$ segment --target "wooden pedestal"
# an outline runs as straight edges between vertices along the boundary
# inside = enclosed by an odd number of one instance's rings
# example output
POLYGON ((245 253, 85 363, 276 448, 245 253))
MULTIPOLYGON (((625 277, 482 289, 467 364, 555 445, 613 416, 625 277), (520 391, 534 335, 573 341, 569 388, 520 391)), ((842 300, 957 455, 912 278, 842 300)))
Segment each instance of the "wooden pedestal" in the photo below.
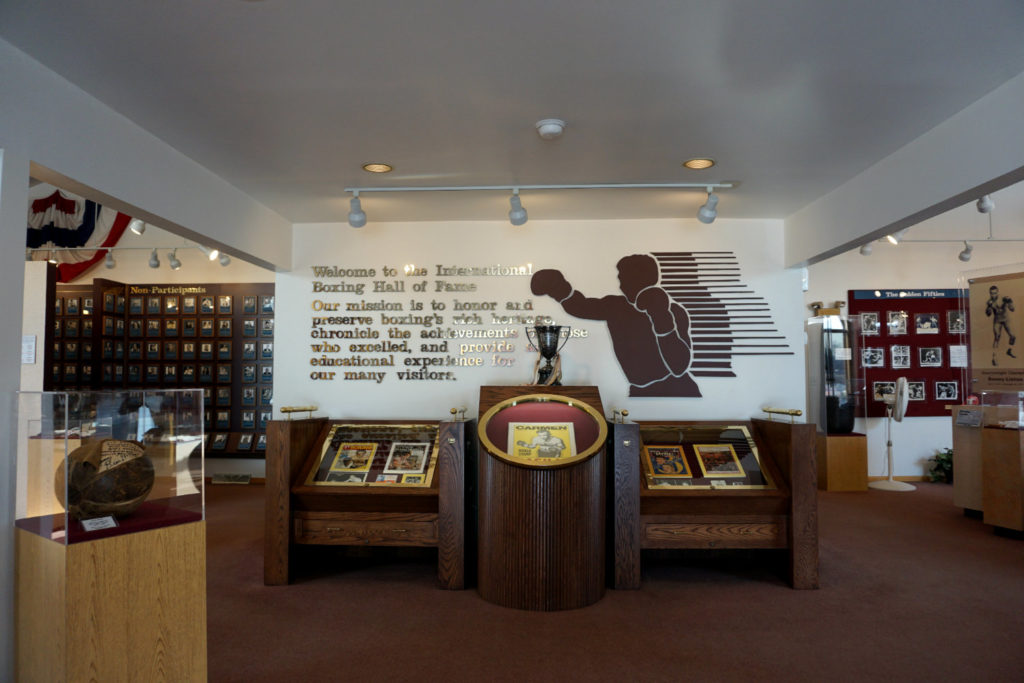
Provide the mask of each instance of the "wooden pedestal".
MULTIPOLYGON (((955 407, 952 412, 952 438, 954 479, 953 480, 953 501, 955 506, 968 510, 979 511, 983 510, 982 478, 982 426, 986 412, 991 412, 993 408, 987 408, 979 405, 955 407), (970 413, 977 421, 977 425, 957 424, 959 413, 970 413)), ((965 415, 963 422, 968 422, 965 415)))
POLYGON ((23 529, 16 529, 16 584, 17 680, 25 682, 102 681, 203 681, 207 680, 205 522, 194 522, 65 546, 23 529))
POLYGON ((865 434, 851 433, 847 434, 825 435, 817 434, 818 489, 830 491, 867 491, 867 442, 865 434))
MULTIPOLYGON (((982 479, 983 519, 986 524, 1018 531, 1024 531, 1024 438, 1024 431, 985 426, 982 430, 982 479)), ((954 469, 954 482, 957 475, 954 469)))
MULTIPOLYGON (((484 599, 503 606, 531 610, 562 610, 582 607, 600 600, 605 589, 604 526, 604 504, 605 450, 603 446, 588 459, 559 468, 533 468, 510 464, 481 448, 479 466, 479 592, 484 599)), ((482 387, 480 408, 481 414, 502 401, 527 393, 548 393, 577 399, 603 414, 596 387, 544 387, 482 387)))

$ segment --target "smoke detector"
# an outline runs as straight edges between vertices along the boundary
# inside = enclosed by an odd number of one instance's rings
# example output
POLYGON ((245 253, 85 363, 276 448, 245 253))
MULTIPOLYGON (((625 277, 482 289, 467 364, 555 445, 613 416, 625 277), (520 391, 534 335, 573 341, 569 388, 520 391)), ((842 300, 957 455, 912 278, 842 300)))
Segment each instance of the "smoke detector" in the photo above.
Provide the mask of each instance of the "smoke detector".
POLYGON ((562 135, 566 124, 563 120, 550 118, 552 119, 542 119, 535 124, 539 135, 543 139, 548 140, 556 138, 562 135))

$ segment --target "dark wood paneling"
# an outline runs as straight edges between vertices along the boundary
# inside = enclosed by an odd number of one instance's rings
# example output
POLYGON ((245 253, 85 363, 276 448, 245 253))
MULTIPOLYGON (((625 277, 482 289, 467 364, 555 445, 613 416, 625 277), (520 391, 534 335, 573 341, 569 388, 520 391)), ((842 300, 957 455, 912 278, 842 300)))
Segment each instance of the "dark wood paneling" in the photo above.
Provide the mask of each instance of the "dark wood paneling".
POLYGON ((444 421, 439 426, 439 462, 438 539, 438 577, 441 587, 448 589, 461 589, 465 587, 465 463, 463 455, 467 422, 444 421))
POLYGON ((643 523, 642 548, 674 548, 697 549, 786 548, 788 543, 787 531, 788 525, 786 516, 732 516, 725 522, 721 516, 691 515, 678 515, 663 517, 645 517, 643 523))
POLYGON ((639 451, 640 445, 639 424, 611 424, 611 438, 613 477, 612 503, 617 514, 613 513, 612 534, 612 586, 617 589, 636 589, 640 587, 641 577, 641 557, 640 494, 639 451))
POLYGON ((326 420, 322 418, 286 421, 274 420, 268 423, 267 432, 268 438, 266 460, 264 556, 264 584, 269 585, 283 585, 289 582, 289 552, 292 541, 291 530, 291 505, 290 492, 293 481, 311 447, 326 424, 326 420))
POLYGON ((425 546, 436 546, 438 542, 438 519, 436 514, 301 512, 294 515, 294 535, 296 543, 323 545, 425 546))

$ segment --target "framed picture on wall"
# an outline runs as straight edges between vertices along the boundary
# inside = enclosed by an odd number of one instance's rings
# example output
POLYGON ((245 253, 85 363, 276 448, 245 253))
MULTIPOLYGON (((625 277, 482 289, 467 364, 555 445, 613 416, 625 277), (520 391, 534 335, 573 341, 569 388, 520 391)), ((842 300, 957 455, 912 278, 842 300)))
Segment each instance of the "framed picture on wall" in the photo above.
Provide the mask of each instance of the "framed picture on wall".
POLYGON ((67 315, 79 315, 80 307, 80 299, 77 297, 67 297, 65 301, 65 310, 67 315))
POLYGON ((146 360, 160 360, 161 355, 160 350, 161 345, 160 342, 153 341, 145 343, 146 360))
POLYGON ((176 315, 179 311, 179 297, 176 295, 165 295, 164 300, 164 313, 170 315, 176 315))
POLYGON ((915 332, 918 334, 938 334, 940 330, 939 314, 935 313, 920 313, 914 315, 915 323, 915 332))
POLYGON ((177 360, 178 356, 178 341, 166 341, 163 346, 164 360, 177 360))
POLYGON ((181 333, 183 337, 193 337, 197 336, 197 322, 196 318, 183 318, 181 322, 181 333))
POLYGON ((228 341, 219 341, 217 344, 217 360, 230 360, 232 355, 232 342, 228 341))
POLYGON ((920 367, 942 367, 943 361, 943 351, 941 347, 922 347, 918 349, 919 357, 919 363, 920 367))
POLYGON ((872 367, 876 368, 880 367, 884 367, 885 358, 884 349, 879 347, 866 347, 862 349, 862 365, 865 367, 872 367))
POLYGON ((911 355, 910 346, 906 345, 895 345, 890 347, 891 357, 891 369, 903 369, 911 367, 911 355))
POLYGON ((187 314, 195 314, 197 310, 197 298, 193 295, 186 295, 182 297, 182 313, 187 314))
POLYGON ((242 360, 256 360, 256 346, 255 342, 245 342, 242 346, 242 360))
POLYGON ((860 314, 862 335, 880 335, 880 329, 879 312, 866 312, 860 314))
POLYGON ((257 312, 257 297, 254 295, 248 295, 243 297, 242 310, 243 314, 248 314, 255 315, 257 312))
POLYGON ((93 297, 83 297, 82 302, 82 315, 92 315, 94 307, 93 304, 93 297))
POLYGON ((183 360, 195 360, 197 356, 196 353, 196 342, 185 341, 187 342, 182 342, 181 351, 181 356, 183 360))
POLYGON ((884 402, 886 396, 891 396, 895 394, 896 383, 892 381, 878 381, 872 383, 872 398, 876 401, 884 402))
POLYGON ((220 295, 217 300, 218 302, 217 306, 218 306, 217 312, 220 314, 228 315, 232 314, 232 295, 220 295))
POLYGON ((214 296, 204 296, 200 298, 200 313, 205 314, 213 314, 215 311, 214 296))
POLYGON ((966 334, 966 319, 963 311, 957 310, 951 310, 947 312, 947 330, 949 334, 966 334))
POLYGON ((952 401, 958 399, 958 383, 955 381, 939 381, 935 382, 936 400, 945 400, 952 401))
POLYGON ((144 311, 143 296, 131 296, 128 301, 128 313, 134 315, 142 315, 144 311))
POLYGON ((158 295, 152 295, 147 297, 146 313, 150 315, 159 315, 161 312, 161 297, 158 295))
POLYGON ((907 323, 908 315, 906 311, 887 311, 887 333, 890 335, 903 335, 907 334, 907 323))
POLYGON ((921 381, 907 382, 908 398, 911 401, 925 401, 925 382, 921 381))

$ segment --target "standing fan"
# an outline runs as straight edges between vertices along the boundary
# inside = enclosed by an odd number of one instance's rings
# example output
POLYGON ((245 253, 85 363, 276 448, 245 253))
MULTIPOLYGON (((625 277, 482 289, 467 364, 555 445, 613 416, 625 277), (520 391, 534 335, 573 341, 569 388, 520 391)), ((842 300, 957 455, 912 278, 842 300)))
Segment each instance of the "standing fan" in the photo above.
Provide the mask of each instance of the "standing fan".
POLYGON ((887 439, 887 456, 888 476, 887 480, 873 481, 868 484, 870 488, 888 491, 911 491, 917 488, 907 483, 894 480, 893 475, 893 451, 891 433, 892 421, 901 422, 905 414, 908 404, 907 378, 899 377, 896 383, 896 389, 894 394, 888 394, 883 397, 886 405, 887 423, 886 435, 887 439))

